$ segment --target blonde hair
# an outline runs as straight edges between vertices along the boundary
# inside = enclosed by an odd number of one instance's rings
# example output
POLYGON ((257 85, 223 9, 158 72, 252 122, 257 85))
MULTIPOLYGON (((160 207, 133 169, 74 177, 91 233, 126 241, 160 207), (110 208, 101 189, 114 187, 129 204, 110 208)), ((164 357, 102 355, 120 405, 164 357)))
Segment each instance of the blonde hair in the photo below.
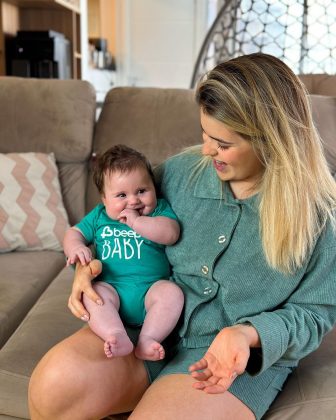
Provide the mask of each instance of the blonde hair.
POLYGON ((197 87, 196 96, 197 101, 204 112, 222 122, 251 143, 265 170, 261 180, 256 187, 260 194, 260 225, 262 242, 267 261, 271 267, 288 274, 301 267, 312 250, 318 237, 329 221, 335 229, 336 184, 330 173, 322 150, 321 141, 313 123, 308 96, 303 85, 295 74, 280 60, 267 54, 257 53, 235 58, 218 65, 206 75, 197 87))

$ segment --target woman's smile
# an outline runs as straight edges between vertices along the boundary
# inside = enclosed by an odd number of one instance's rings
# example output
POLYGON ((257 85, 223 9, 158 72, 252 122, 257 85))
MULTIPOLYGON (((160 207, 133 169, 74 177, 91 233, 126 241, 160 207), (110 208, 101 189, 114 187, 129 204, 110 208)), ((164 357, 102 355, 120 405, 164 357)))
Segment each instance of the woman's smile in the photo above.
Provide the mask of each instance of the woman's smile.
POLYGON ((227 166, 227 164, 222 161, 221 161, 214 159, 213 162, 213 164, 216 170, 220 172, 224 172, 226 170, 227 166))

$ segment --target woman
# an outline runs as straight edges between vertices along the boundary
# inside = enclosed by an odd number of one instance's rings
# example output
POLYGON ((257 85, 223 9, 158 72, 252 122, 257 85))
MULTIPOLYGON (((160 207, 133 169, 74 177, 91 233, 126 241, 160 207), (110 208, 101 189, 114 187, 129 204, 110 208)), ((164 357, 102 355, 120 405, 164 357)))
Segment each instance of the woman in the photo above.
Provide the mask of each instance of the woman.
MULTIPOLYGON (((271 56, 259 53, 236 58, 217 66, 199 84, 196 95, 203 132, 203 146, 171 158, 158 169, 156 175, 164 197, 169 201, 181 224, 182 234, 177 244, 166 250, 173 272, 172 277, 185 293, 185 309, 178 328, 167 344, 167 357, 163 362, 143 363, 132 354, 126 357, 107 360, 101 350, 101 341, 88 329, 83 329, 54 347, 41 361, 32 376, 30 387, 30 407, 32 419, 90 419, 132 410, 131 419, 248 419, 261 418, 300 359, 318 347, 324 334, 332 328, 336 319, 336 264, 335 225, 336 185, 329 172, 312 119, 305 91, 299 80, 285 64, 271 56)), ((91 275, 86 267, 78 270, 69 302, 70 309, 78 317, 89 316, 80 300, 82 291, 94 301, 99 299, 90 286, 91 275)))

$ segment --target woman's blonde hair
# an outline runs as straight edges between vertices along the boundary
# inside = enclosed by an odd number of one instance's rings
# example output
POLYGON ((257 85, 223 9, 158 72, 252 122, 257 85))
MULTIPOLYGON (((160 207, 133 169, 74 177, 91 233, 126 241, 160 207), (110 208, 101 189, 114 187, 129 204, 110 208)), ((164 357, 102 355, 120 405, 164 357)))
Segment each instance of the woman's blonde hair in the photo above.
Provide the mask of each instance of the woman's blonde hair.
POLYGON ((218 65, 206 75, 197 87, 196 98, 203 112, 220 121, 250 142, 265 168, 264 175, 256 187, 260 194, 260 224, 262 241, 265 254, 269 264, 276 269, 289 274, 302 266, 324 228, 329 221, 335 228, 336 184, 329 171, 323 152, 320 139, 313 123, 308 96, 304 87, 297 76, 280 60, 264 53, 256 53, 235 58, 218 65))

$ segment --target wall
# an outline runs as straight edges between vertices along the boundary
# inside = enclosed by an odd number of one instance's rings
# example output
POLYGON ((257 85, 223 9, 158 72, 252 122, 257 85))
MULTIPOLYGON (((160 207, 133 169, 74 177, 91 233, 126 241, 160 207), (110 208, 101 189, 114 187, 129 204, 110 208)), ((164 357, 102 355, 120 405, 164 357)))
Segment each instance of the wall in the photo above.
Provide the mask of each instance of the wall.
POLYGON ((189 88, 194 63, 206 32, 207 24, 207 14, 208 0, 116 0, 116 33, 117 75, 116 84, 121 85, 171 87, 189 88))
POLYGON ((211 3, 216 0, 88 0, 81 0, 82 22, 82 53, 83 57, 82 68, 83 79, 91 82, 95 86, 98 102, 103 101, 105 94, 111 87, 124 85, 189 88, 193 67, 208 27, 212 23, 207 20, 211 3), (105 27, 104 39, 106 36, 108 26, 113 40, 109 42, 109 48, 116 58, 117 72, 112 72, 93 69, 88 66, 88 22, 90 26, 90 31, 95 30, 97 35, 102 33, 101 25, 103 20, 105 27), (109 1, 113 9, 105 13, 107 4, 103 2, 109 1), (104 13, 104 19, 98 10, 98 2, 104 13), (98 21, 101 26, 95 26, 98 21))
POLYGON ((87 0, 81 0, 80 4, 81 18, 81 42, 82 64, 82 79, 85 80, 89 80, 88 69, 89 56, 88 51, 88 7, 87 0))

